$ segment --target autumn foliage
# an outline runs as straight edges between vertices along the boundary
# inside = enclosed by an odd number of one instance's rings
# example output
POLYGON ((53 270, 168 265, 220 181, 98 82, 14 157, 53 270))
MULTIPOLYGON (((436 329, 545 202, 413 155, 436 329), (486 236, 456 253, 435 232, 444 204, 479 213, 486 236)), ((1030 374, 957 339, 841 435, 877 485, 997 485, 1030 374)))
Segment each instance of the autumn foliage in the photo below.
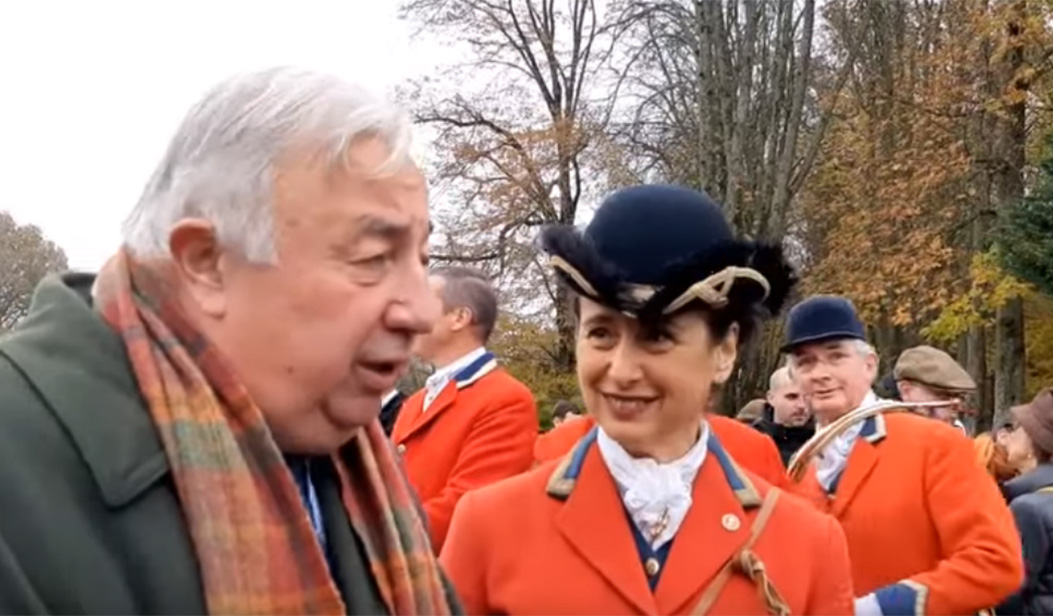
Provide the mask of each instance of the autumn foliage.
MULTIPOLYGON (((509 309, 498 344, 512 369, 538 391, 542 404, 574 394, 572 329, 529 241, 542 223, 582 223, 590 203, 619 182, 666 181, 704 188, 724 204, 738 233, 781 241, 802 272, 802 293, 841 293, 856 302, 886 365, 908 346, 928 341, 951 351, 981 384, 979 404, 989 411, 1022 399, 1037 383, 1053 384, 1053 330, 1040 315, 1049 315, 1050 305, 1035 288, 1009 274, 1013 256, 996 242, 1003 221, 1025 201, 1033 205, 1015 228, 1033 238, 1030 256, 1043 252, 1052 215, 1023 198, 1036 182, 1053 121, 1053 3, 1030 0, 944 0, 939 2, 728 0, 620 0, 606 4, 587 0, 518 0, 511 2, 412 0, 404 6, 433 33, 467 42, 476 54, 472 69, 506 75, 478 93, 442 92, 419 98, 418 117, 439 129, 438 179, 458 204, 444 212, 446 256, 483 262, 501 276, 509 309)), ((728 392, 730 409, 763 392, 766 378, 778 363, 779 322, 747 350, 728 392)), ((1046 265, 1031 263, 1032 274, 1046 265)))

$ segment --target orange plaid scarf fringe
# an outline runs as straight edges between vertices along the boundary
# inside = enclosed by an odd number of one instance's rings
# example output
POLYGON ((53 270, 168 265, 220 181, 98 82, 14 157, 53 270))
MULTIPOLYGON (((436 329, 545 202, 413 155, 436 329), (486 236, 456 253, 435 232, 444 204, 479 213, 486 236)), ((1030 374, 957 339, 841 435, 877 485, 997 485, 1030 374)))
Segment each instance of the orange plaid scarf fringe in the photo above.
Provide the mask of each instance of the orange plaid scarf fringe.
MULTIPOLYGON (((160 436, 188 524, 201 571, 208 610, 212 614, 344 614, 346 609, 331 576, 293 479, 255 404, 213 346, 189 325, 157 279, 122 251, 103 267, 96 284, 96 306, 108 323, 122 336, 135 376, 160 436)), ((437 564, 410 490, 378 422, 371 423, 333 460, 342 480, 343 500, 352 525, 364 543, 377 584, 391 614, 450 614, 450 608, 437 564)))

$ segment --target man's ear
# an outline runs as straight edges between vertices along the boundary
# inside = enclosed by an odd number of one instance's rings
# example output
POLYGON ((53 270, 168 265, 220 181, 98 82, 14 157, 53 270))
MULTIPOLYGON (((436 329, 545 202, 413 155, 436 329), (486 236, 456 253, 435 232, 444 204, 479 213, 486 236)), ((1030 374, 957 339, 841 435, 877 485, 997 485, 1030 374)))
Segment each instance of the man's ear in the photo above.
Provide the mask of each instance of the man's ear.
POLYGON ((723 384, 729 379, 734 367, 737 356, 738 341, 739 335, 739 328, 737 323, 733 323, 721 342, 715 348, 715 369, 713 381, 719 384, 723 384))
POLYGON ((202 312, 214 317, 221 317, 226 309, 226 300, 224 292, 224 255, 213 225, 206 220, 193 218, 179 221, 169 234, 169 249, 174 264, 183 285, 202 312))
POLYGON ((453 319, 451 325, 451 329, 454 331, 461 331, 472 326, 474 321, 474 316, 472 310, 466 307, 458 307, 453 310, 453 319))
POLYGON ((872 383, 876 381, 878 374, 877 375, 879 359, 875 353, 867 353, 865 359, 865 363, 868 373, 871 377, 871 381, 872 383))

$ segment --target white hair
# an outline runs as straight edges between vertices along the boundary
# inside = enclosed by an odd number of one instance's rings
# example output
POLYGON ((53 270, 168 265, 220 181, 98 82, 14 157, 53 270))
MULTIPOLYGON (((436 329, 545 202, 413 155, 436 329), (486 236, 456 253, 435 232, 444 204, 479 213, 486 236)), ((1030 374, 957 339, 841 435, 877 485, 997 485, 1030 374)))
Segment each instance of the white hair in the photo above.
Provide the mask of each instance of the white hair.
POLYGON ((334 76, 287 68, 276 68, 231 77, 213 88, 188 112, 133 211, 122 226, 125 245, 138 256, 169 256, 168 237, 173 226, 181 219, 198 216, 213 223, 221 245, 238 250, 252 262, 273 262, 275 258, 273 199, 275 171, 286 155, 323 156, 329 166, 348 165, 346 151, 358 137, 372 136, 383 140, 391 154, 378 173, 402 164, 409 159, 411 128, 409 117, 400 108, 334 76))
POLYGON ((878 359, 878 355, 874 347, 864 340, 858 339, 852 339, 852 345, 860 356, 865 357, 872 355, 878 359))

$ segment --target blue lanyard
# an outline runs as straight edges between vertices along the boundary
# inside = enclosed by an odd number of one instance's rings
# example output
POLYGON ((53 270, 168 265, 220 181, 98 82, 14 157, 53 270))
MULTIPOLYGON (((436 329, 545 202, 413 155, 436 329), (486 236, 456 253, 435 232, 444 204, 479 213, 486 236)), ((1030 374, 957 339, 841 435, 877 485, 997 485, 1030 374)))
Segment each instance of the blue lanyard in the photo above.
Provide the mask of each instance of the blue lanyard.
POLYGON ((301 458, 290 460, 289 465, 300 491, 302 501, 307 511, 315 535, 321 547, 326 549, 326 538, 320 505, 315 486, 310 475, 310 460, 301 458))

